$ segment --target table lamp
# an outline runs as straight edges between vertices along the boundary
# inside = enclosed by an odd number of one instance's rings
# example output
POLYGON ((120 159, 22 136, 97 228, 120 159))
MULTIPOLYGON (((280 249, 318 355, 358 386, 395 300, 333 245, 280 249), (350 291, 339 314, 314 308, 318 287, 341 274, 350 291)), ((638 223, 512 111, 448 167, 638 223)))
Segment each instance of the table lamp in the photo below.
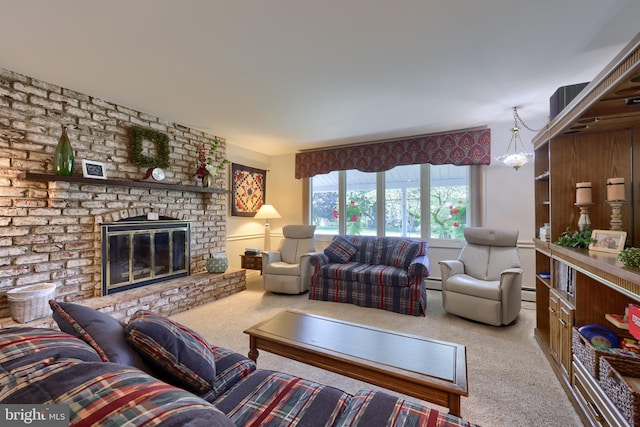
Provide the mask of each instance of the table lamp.
POLYGON ((262 205, 253 218, 258 219, 264 219, 266 220, 264 236, 264 250, 269 252, 270 248, 270 228, 269 219, 276 219, 282 217, 272 205, 262 205))

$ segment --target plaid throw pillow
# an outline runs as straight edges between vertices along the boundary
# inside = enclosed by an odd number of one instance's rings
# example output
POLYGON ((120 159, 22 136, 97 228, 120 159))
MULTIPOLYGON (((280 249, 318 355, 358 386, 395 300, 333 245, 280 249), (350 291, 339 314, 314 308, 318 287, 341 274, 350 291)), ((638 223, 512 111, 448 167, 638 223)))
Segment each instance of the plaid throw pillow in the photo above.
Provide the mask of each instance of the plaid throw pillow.
POLYGON ((93 348, 104 362, 113 362, 136 367, 145 371, 150 370, 137 352, 129 346, 125 338, 124 325, 113 317, 92 308, 73 303, 50 300, 49 304, 53 312, 52 316, 60 330, 83 340, 93 348))
MULTIPOLYGON (((13 387, 4 387, 2 398, 2 404, 63 404, 69 407, 69 419, 66 424, 72 426, 185 427, 235 427, 234 423, 213 405, 184 390, 161 381, 135 368, 107 362, 79 362, 71 360, 41 361, 29 367, 29 374, 18 376, 10 374, 8 378, 13 387)), ((12 425, 30 425, 21 422, 12 425)), ((37 422, 32 425, 49 425, 37 422)))
POLYGON ((344 263, 349 262, 356 253, 358 249, 354 245, 342 236, 336 236, 328 247, 323 252, 328 256, 330 260, 336 263, 344 263))
POLYGON ((148 363, 158 368, 157 373, 173 384, 198 394, 206 393, 212 389, 216 376, 214 353, 204 338, 192 329, 159 315, 146 310, 139 310, 131 318, 125 329, 127 339, 131 346, 138 350, 148 363))
POLYGON ((402 240, 398 240, 395 244, 392 251, 389 254, 387 265, 390 265, 407 270, 410 264, 417 256, 421 248, 421 243, 417 241, 402 240))
MULTIPOLYGON (((3 373, 16 371, 16 375, 19 371, 27 376, 31 374, 27 368, 23 371, 18 368, 30 365, 35 366, 45 360, 49 362, 70 359, 89 362, 101 362, 101 358, 97 354, 87 343, 80 339, 63 332, 40 328, 24 327, 0 328, 0 369, 3 373)), ((0 384, 6 386, 2 379, 0 379, 0 384)))

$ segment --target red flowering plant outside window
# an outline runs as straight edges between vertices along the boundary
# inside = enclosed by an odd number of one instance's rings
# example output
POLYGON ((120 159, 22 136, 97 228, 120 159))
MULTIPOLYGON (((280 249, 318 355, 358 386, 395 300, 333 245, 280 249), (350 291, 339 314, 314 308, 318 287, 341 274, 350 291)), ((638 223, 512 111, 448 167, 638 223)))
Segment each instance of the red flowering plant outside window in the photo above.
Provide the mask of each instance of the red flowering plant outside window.
MULTIPOLYGON (((357 202, 352 200, 347 205, 345 210, 346 214, 347 234, 354 235, 360 235, 362 228, 362 210, 357 202)), ((340 217, 336 206, 332 212, 332 217, 337 220, 340 217)))
MULTIPOLYGON (((457 200, 453 203, 449 197, 443 197, 439 199, 436 194, 436 199, 439 203, 432 207, 431 218, 432 234, 436 234, 437 238, 452 239, 460 239, 464 238, 464 229, 466 225, 467 206, 464 200, 457 200)), ((435 200, 432 196, 432 202, 435 200)))
POLYGON ((461 231, 466 220, 466 205, 464 205, 463 201, 458 201, 457 206, 451 205, 449 207, 451 225, 454 229, 454 234, 458 234, 460 233, 455 233, 456 229, 461 231))

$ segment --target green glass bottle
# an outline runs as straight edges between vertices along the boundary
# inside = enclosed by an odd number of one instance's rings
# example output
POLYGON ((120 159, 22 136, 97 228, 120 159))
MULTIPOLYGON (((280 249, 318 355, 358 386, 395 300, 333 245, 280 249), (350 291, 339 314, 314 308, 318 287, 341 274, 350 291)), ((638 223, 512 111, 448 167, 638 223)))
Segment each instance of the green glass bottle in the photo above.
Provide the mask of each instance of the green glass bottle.
POLYGON ((59 140, 54 153, 54 170, 56 175, 67 176, 71 176, 73 172, 74 160, 74 155, 72 147, 66 131, 66 128, 63 124, 62 129, 62 134, 59 140))

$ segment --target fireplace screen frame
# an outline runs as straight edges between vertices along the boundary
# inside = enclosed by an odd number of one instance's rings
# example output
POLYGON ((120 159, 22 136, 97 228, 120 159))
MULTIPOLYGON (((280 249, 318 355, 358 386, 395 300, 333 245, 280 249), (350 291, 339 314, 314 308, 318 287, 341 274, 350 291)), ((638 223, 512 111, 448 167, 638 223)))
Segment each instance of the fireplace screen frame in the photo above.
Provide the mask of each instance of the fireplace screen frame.
POLYGON ((119 222, 102 224, 102 295, 104 296, 134 288, 190 275, 191 271, 190 265, 191 225, 190 221, 174 220, 125 220, 119 222), (141 257, 134 259, 135 242, 141 242, 148 247, 148 251, 142 251, 142 258, 145 258, 144 268, 139 267, 141 257), (168 260, 157 265, 156 245, 166 248, 168 260), (112 275, 115 267, 111 263, 120 260, 122 280, 112 280, 112 275), (184 243, 184 249, 182 257, 176 257, 174 250, 179 250, 184 243), (121 249, 118 249, 118 242, 126 242, 121 249), (123 255, 127 250, 129 255, 123 255))

